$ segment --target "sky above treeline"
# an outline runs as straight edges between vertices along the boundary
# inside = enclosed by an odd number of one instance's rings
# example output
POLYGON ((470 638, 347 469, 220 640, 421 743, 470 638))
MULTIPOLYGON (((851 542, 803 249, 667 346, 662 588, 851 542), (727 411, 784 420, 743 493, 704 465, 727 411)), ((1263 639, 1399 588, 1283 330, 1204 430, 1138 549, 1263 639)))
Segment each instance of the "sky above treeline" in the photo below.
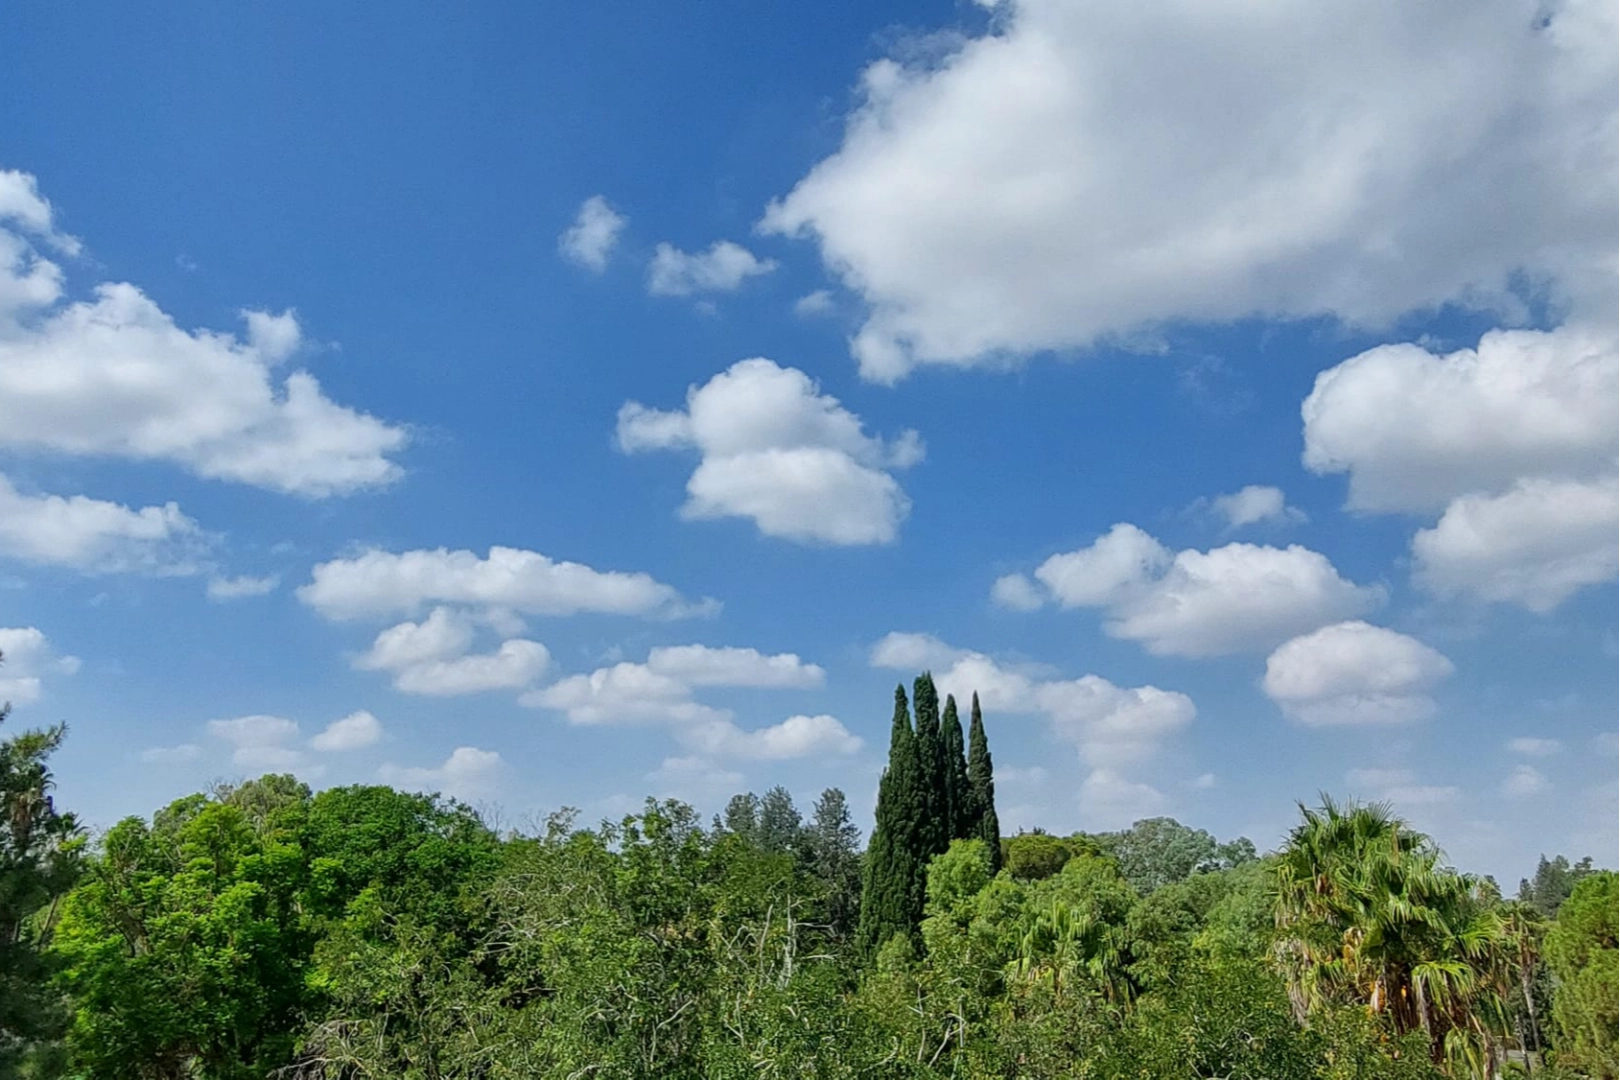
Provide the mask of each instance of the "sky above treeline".
POLYGON ((58 798, 99 827, 217 781, 288 770, 315 786, 376 781, 455 795, 516 826, 567 804, 594 821, 669 795, 712 813, 738 790, 844 788, 867 828, 897 683, 930 668, 943 691, 983 700, 1005 829, 1103 830, 1159 813, 1270 848, 1318 793, 1391 802, 1465 868, 1517 883, 1543 851, 1615 861, 1617 693, 1616 14, 1605 2, 1102 4, 1065 0, 668 4, 10 5, 0 16, 0 686, 17 726, 67 722, 58 798))

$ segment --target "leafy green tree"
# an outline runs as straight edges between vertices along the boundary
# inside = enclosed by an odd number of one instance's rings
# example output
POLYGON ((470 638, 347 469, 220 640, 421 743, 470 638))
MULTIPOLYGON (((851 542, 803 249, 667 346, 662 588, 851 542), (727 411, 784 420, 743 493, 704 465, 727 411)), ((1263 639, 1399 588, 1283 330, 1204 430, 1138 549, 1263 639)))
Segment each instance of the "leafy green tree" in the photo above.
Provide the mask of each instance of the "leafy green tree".
POLYGON ((801 816, 786 788, 779 785, 770 789, 761 800, 756 842, 767 853, 784 853, 793 851, 798 847, 803 825, 801 816))
POLYGON ((948 769, 940 716, 940 706, 936 689, 930 674, 926 672, 914 679, 912 703, 915 713, 916 758, 918 762, 921 815, 918 821, 918 833, 916 897, 921 902, 925 889, 927 862, 947 849, 951 835, 948 800, 948 769))
POLYGON ((1544 854, 1539 859, 1535 874, 1529 879, 1521 879, 1517 899, 1530 905, 1545 919, 1555 919, 1561 905, 1581 880, 1595 872, 1591 856, 1585 857, 1573 864, 1562 854, 1549 861, 1544 854))
POLYGON ((1244 837, 1223 846, 1208 832, 1183 825, 1169 817, 1156 817, 1138 821, 1126 830, 1096 837, 1100 847, 1117 861, 1125 877, 1140 894, 1146 895, 1170 883, 1183 880, 1195 872, 1228 868, 1255 858, 1254 846, 1244 837))
POLYGON ((904 687, 896 688, 888 763, 880 780, 875 823, 865 862, 861 910, 857 938, 864 952, 873 953, 897 933, 911 934, 921 919, 924 896, 918 884, 924 881, 926 862, 919 856, 924 846, 922 830, 928 804, 924 794, 919 741, 913 729, 904 687))
POLYGON ((1613 1080, 1620 1071, 1617 1061, 1617 1027, 1620 1021, 1620 913, 1620 877, 1608 870, 1584 875, 1563 902, 1545 940, 1546 960, 1555 981, 1553 1009, 1558 1063, 1575 1067, 1589 1077, 1613 1080))
POLYGON ((999 820, 996 812, 994 788, 994 768, 983 723, 978 695, 975 691, 971 700, 969 744, 967 766, 969 794, 969 826, 964 835, 974 837, 984 842, 990 852, 992 872, 998 872, 1002 865, 1002 849, 999 820))
POLYGON ((1017 880, 1035 881, 1044 879, 1060 872, 1075 854, 1075 850, 1067 841, 1040 831, 1022 832, 1004 841, 1004 867, 1017 880))
POLYGON ((804 860, 811 875, 820 885, 823 892, 827 922, 838 939, 848 938, 854 931, 859 917, 861 898, 861 858, 859 848, 860 830, 853 824, 844 793, 835 787, 824 790, 814 808, 811 820, 803 835, 804 860))
POLYGON ((723 819, 724 827, 731 832, 753 839, 759 826, 760 800, 753 792, 733 795, 726 806, 723 819))
MULTIPOLYGON (((26 1060, 48 1056, 67 1024, 67 1014, 49 981, 55 965, 47 949, 55 927, 57 905, 79 874, 83 835, 73 815, 57 811, 51 793, 55 783, 47 762, 65 737, 65 727, 59 725, 43 731, 27 731, 0 742, 0 1075, 12 1075, 26 1060)), ((0 724, 9 717, 10 704, 0 704, 0 724)))

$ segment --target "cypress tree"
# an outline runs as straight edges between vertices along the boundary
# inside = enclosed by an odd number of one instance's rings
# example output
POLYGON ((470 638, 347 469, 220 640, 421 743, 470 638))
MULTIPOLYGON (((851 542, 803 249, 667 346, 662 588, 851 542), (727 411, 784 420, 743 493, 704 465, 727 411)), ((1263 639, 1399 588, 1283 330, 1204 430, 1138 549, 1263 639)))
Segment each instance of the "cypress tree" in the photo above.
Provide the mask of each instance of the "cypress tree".
POLYGON ((975 822, 964 745, 963 733, 954 696, 948 694, 942 718, 942 732, 946 771, 946 818, 949 830, 948 839, 969 839, 975 836, 973 829, 975 822))
POLYGON ((999 825, 994 799, 993 764, 984 729, 978 696, 975 691, 971 702, 969 743, 967 770, 971 803, 972 829, 969 835, 984 841, 990 852, 992 873, 999 871, 1002 864, 999 825))
POLYGON ((872 953, 896 932, 912 932, 920 921, 921 903, 916 894, 916 883, 921 871, 917 860, 920 792, 917 746, 903 686, 897 686, 888 764, 880 780, 875 823, 865 862, 857 940, 862 949, 872 953))
POLYGON ((926 865, 931 858, 947 849, 951 835, 947 799, 948 786, 945 748, 941 734, 938 695, 930 673, 925 672, 915 680, 913 696, 916 718, 917 755, 921 768, 920 833, 918 849, 920 885, 925 889, 926 865))

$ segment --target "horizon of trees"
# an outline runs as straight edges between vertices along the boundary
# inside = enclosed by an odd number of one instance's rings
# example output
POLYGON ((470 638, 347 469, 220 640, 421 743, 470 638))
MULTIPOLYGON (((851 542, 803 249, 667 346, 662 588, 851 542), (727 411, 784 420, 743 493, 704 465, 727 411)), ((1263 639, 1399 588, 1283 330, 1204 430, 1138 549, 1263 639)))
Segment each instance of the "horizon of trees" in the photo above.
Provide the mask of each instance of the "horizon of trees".
POLYGON ((927 673, 897 697, 889 765, 867 849, 840 790, 825 790, 805 816, 785 789, 739 794, 705 828, 690 806, 649 799, 642 812, 586 829, 565 809, 535 829, 498 831, 457 801, 364 784, 314 792, 293 777, 273 774, 184 797, 144 818, 129 817, 95 838, 53 802, 49 758, 66 734, 61 726, 0 739, 0 1077, 172 1080, 568 1077, 941 1077, 992 1078, 1228 1077, 1255 1080, 1408 1080, 1519 1075, 1616 1079, 1620 879, 1586 859, 1543 858, 1515 896, 1446 865, 1434 842, 1379 805, 1300 805, 1301 821, 1276 853, 1157 817, 1111 833, 998 835, 988 739, 975 697, 966 738, 953 699, 940 706, 927 673))

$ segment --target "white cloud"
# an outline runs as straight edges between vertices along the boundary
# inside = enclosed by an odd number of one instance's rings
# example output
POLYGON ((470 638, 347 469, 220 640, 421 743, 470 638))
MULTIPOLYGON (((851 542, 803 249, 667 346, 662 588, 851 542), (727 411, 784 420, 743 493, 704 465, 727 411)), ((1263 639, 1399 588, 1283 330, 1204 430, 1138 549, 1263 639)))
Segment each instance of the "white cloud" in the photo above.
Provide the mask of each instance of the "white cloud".
POLYGON ((195 744, 186 743, 170 747, 155 747, 142 750, 137 756, 141 762, 151 764, 180 764, 195 760, 201 756, 202 748, 195 744))
POLYGON ((1306 515, 1298 509, 1287 505, 1283 491, 1273 486, 1249 485, 1234 493, 1217 496, 1210 503, 1211 508, 1225 523, 1228 529, 1239 529, 1250 525, 1266 523, 1275 524, 1297 523, 1306 520, 1306 515))
POLYGON ((628 220, 613 209, 602 195, 593 195, 583 202, 573 224, 559 237, 559 251, 567 260, 598 274, 603 272, 628 220))
MULTIPOLYGON (((293 313, 244 312, 245 335, 182 328, 134 284, 109 282, 96 286, 92 299, 64 304, 61 270, 38 253, 21 234, 0 228, 0 445, 68 454, 170 462, 199 475, 312 497, 323 497, 391 483, 402 473, 390 456, 406 446, 406 431, 331 401, 308 372, 278 370, 303 340, 293 313)), ((0 205, 36 233, 49 224, 12 173, 0 183, 0 205)))
POLYGON ((56 655, 45 634, 34 626, 13 628, 0 628, 0 704, 24 705, 38 700, 43 690, 43 676, 47 674, 74 674, 81 664, 77 657, 56 655))
POLYGON ((1186 695, 1153 687, 1121 688, 1094 674, 1072 680, 1050 679, 1042 668, 1005 666, 984 653, 954 648, 928 634, 890 633, 873 646, 869 659, 873 667, 911 672, 930 668, 938 693, 953 696, 964 706, 977 692, 984 710, 1044 715, 1057 735, 1077 748, 1082 761, 1091 766, 1109 768, 1146 759, 1167 739, 1190 724, 1196 716, 1196 706, 1186 695))
POLYGON ((495 546, 484 559, 470 550, 411 550, 399 554, 373 549, 351 558, 333 560, 314 567, 311 581, 296 591, 300 600, 331 620, 415 613, 428 604, 452 603, 540 615, 561 616, 584 612, 651 617, 681 617, 712 612, 718 606, 712 601, 688 604, 675 589, 643 573, 599 571, 578 563, 558 562, 533 551, 495 546))
POLYGON ((1563 743, 1555 739, 1532 737, 1518 737, 1509 741, 1508 746, 1511 751, 1517 754, 1535 757, 1546 757, 1559 753, 1563 748, 1563 743))
POLYGON ((1547 778, 1538 770, 1528 764, 1521 764, 1516 766, 1504 780, 1501 786, 1502 794, 1512 798, 1522 798, 1537 794, 1545 790, 1548 785, 1547 778))
POLYGON ((999 606, 1010 610, 1026 612, 1037 610, 1045 601, 1040 592, 1024 575, 1015 573, 1000 577, 993 583, 991 594, 992 602, 999 606))
POLYGON ((387 762, 379 768, 379 778, 393 786, 426 792, 434 792, 465 801, 487 795, 496 789, 504 771, 504 764, 498 752, 463 746, 455 749, 442 764, 432 767, 406 767, 387 762))
POLYGON ((1090 771, 1082 783, 1079 801, 1089 827, 1096 829, 1120 828, 1159 812, 1165 803, 1162 794, 1151 786, 1130 780, 1111 770, 1098 768, 1090 771))
MULTIPOLYGON (((1358 586, 1342 578, 1325 556, 1298 545, 1281 548, 1235 543, 1203 552, 1188 549, 1174 554, 1141 529, 1121 522, 1087 548, 1051 556, 1034 573, 1059 607, 1100 607, 1106 614, 1104 629, 1110 636, 1140 642, 1151 654, 1202 657, 1269 648, 1294 635, 1332 621, 1369 610, 1384 598, 1380 588, 1358 586)), ((1025 602, 1035 592, 1031 583, 1011 584, 1003 577, 991 594, 1006 606, 1008 595, 1025 602)))
POLYGON ((823 684, 826 672, 817 665, 803 663, 797 655, 789 653, 767 656, 752 648, 718 647, 694 645, 654 648, 649 653, 647 667, 653 672, 678 679, 690 686, 713 686, 779 688, 813 688, 823 684))
POLYGON ((706 252, 686 253, 667 243, 658 244, 649 268, 647 286, 650 294, 666 296, 687 296, 697 293, 733 292, 750 278, 770 273, 778 267, 774 260, 758 258, 746 249, 730 241, 717 241, 706 252))
POLYGON ((361 749, 374 745, 382 739, 383 730, 380 721, 368 711, 360 710, 332 722, 323 731, 311 738, 310 745, 312 749, 322 752, 340 752, 361 749))
POLYGON ((886 58, 867 67, 841 146, 765 212, 762 230, 816 239, 826 266, 871 307, 851 347, 867 378, 894 382, 918 364, 997 364, 1038 350, 1082 347, 1174 321, 1331 315, 1372 325, 1450 300, 1512 308, 1506 288, 1521 272, 1607 319, 1614 304, 1615 18, 1612 5, 1580 2, 1539 9, 1523 0, 1494 0, 1457 12, 1383 0, 1274 7, 1122 4, 1103 10, 1059 0, 1012 0, 983 34, 913 65, 886 58), (1434 64, 1434 41, 1446 41, 1448 63, 1434 64))
POLYGON ((702 459, 686 485, 689 497, 681 512, 686 519, 749 517, 764 534, 804 542, 850 545, 891 543, 911 504, 889 470, 908 468, 923 459, 923 444, 915 431, 904 431, 893 443, 865 434, 861 420, 800 371, 757 358, 740 361, 701 387, 689 387, 685 411, 656 411, 631 400, 618 413, 617 439, 623 452, 695 448, 702 459))
POLYGON ((1214 789, 1217 785, 1217 778, 1215 774, 1211 772, 1206 772, 1198 776, 1191 782, 1189 786, 1196 790, 1207 790, 1214 789))
POLYGON ((1328 626, 1286 642, 1267 658, 1263 690, 1292 718, 1309 726, 1400 724, 1422 719, 1434 713, 1435 705, 1428 693, 1452 674, 1454 666, 1442 654, 1412 637, 1357 620, 1328 626))
POLYGON ((275 575, 257 577, 244 575, 235 577, 214 577, 209 580, 206 591, 209 600, 219 602, 262 596, 272 592, 279 584, 280 578, 275 575))
POLYGON ((1548 612, 1584 586, 1615 581, 1620 569, 1615 537, 1620 529, 1620 497, 1613 475, 1591 482, 1539 479, 1520 480, 1509 492, 1497 496, 1465 495, 1453 501, 1433 528, 1419 531, 1412 540, 1415 580, 1440 597, 1470 595, 1486 601, 1517 602, 1536 612, 1548 612))
POLYGON ((435 696, 455 696, 501 689, 521 689, 534 683, 549 668, 550 654, 544 645, 528 639, 507 639, 491 654, 471 654, 475 631, 471 618, 440 606, 420 623, 406 621, 381 631, 368 652, 355 659, 355 667, 364 670, 390 671, 395 688, 407 693, 435 696))
POLYGON ((303 761, 303 756, 294 745, 299 735, 298 725, 294 720, 268 715, 250 715, 238 718, 209 720, 207 726, 210 735, 233 746, 232 763, 241 768, 257 770, 279 770, 297 768, 303 761))
POLYGON ((794 314, 804 318, 810 318, 824 316, 832 313, 836 309, 833 297, 830 291, 823 289, 813 291, 798 299, 793 306, 794 314))
POLYGON ((0 555, 36 564, 66 567, 87 574, 130 572, 183 575, 199 572, 199 561, 213 540, 173 502, 137 509, 84 496, 26 495, 19 492, 6 477, 0 474, 0 555))
POLYGON ((1461 796, 1459 787, 1447 785, 1424 785, 1419 783, 1414 773, 1407 769, 1365 768, 1349 770, 1346 775, 1346 781, 1356 793, 1400 807, 1431 806, 1454 802, 1461 796))
POLYGON ((1495 331, 1485 334, 1477 347, 1437 356, 1412 343, 1373 348, 1320 374, 1303 408, 1306 466, 1316 473, 1348 473, 1350 508, 1377 511, 1434 511, 1465 494, 1502 492, 1523 477, 1544 475, 1591 479, 1613 473, 1620 422, 1612 405, 1620 391, 1620 368, 1612 334, 1569 326, 1555 331, 1495 331))
POLYGON ((587 674, 572 675, 544 688, 528 692, 519 699, 521 704, 564 712, 571 724, 588 726, 614 724, 682 724, 729 720, 731 714, 693 701, 690 686, 676 678, 652 672, 645 664, 622 662, 587 674))
POLYGON ((833 716, 822 714, 813 716, 795 715, 777 724, 753 731, 743 730, 729 721, 715 720, 701 723, 678 732, 680 740, 691 749, 713 757, 747 760, 784 760, 823 755, 846 755, 858 752, 864 743, 833 716))
POLYGON ((81 246, 76 238, 59 232, 55 227, 53 207, 39 191, 34 175, 15 170, 0 170, 0 222, 9 222, 25 232, 37 237, 65 255, 72 256, 79 254, 81 246))

